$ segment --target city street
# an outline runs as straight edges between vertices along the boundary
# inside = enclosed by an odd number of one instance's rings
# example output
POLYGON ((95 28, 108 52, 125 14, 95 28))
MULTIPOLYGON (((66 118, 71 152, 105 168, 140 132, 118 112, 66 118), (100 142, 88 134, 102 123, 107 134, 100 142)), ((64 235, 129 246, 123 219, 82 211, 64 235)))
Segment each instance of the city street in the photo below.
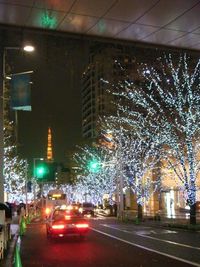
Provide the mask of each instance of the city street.
POLYGON ((64 1, 42 0, 0 0, 0 142, 0 267, 200 267, 200 14, 200 0, 179 0, 175 1, 153 0, 147 1, 121 0, 68 0, 64 1))
POLYGON ((46 239, 46 229, 44 224, 40 223, 29 224, 26 234, 22 237, 21 246, 21 254, 23 267, 62 267, 66 266, 73 267, 73 266, 80 267, 107 267, 112 266, 131 267, 135 266, 142 267, 148 267, 146 266, 157 267, 174 266, 178 267, 193 266, 200 266, 200 247, 198 247, 200 237, 200 233, 187 232, 155 227, 148 225, 138 225, 119 223, 115 219, 107 218, 96 218, 90 220, 91 231, 85 240, 81 240, 75 237, 64 238, 60 238, 53 240, 46 239))

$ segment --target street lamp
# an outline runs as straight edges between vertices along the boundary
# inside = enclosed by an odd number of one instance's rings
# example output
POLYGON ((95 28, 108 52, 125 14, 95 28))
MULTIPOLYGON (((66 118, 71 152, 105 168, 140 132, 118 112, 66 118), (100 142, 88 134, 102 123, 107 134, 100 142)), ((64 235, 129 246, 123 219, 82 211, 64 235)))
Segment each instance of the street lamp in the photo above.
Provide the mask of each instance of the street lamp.
POLYGON ((32 46, 30 45, 25 45, 23 48, 24 51, 28 52, 32 52, 36 49, 32 46))
POLYGON ((0 98, 0 122, 1 120, 0 127, 0 202, 4 202, 4 172, 3 174, 4 166, 4 162, 3 164, 4 158, 4 135, 3 131, 4 125, 4 105, 5 107, 4 98, 5 89, 6 69, 6 54, 8 50, 22 50, 22 49, 27 52, 31 52, 34 51, 34 48, 30 46, 29 47, 25 46, 23 48, 19 47, 12 47, 6 46, 8 47, 1 47, 0 52, 1 63, 0 66, 0 73, 3 75, 0 75, 0 96, 3 96, 1 97, 0 98))
MULTIPOLYGON (((4 82, 3 87, 3 110, 4 112, 5 104, 5 80, 12 79, 11 77, 13 74, 8 76, 6 72, 6 59, 7 51, 10 50, 15 50, 22 51, 22 50, 26 52, 27 53, 31 53, 36 49, 32 46, 30 45, 26 45, 22 47, 4 47, 3 62, 3 78, 4 82)), ((15 110, 15 134, 16 142, 18 145, 18 112, 19 111, 15 110)), ((23 72, 22 74, 28 73, 30 72, 31 73, 33 71, 29 71, 27 72, 23 72)))

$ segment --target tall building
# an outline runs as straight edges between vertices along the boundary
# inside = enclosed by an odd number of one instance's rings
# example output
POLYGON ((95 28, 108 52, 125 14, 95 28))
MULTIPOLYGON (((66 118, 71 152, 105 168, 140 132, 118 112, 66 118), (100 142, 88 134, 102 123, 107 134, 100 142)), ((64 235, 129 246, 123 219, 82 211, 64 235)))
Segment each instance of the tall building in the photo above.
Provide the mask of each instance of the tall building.
POLYGON ((105 115, 111 115, 115 112, 116 108, 114 104, 116 100, 112 93, 107 90, 112 91, 112 85, 118 82, 121 76, 123 75, 135 73, 135 58, 133 49, 119 45, 115 45, 101 46, 98 45, 97 47, 93 47, 90 52, 89 58, 89 62, 82 76, 82 136, 86 138, 96 138, 98 134, 98 122, 99 118, 105 115), (120 64, 125 67, 125 72, 120 68, 120 64), (109 84, 106 82, 109 81, 109 84))
POLYGON ((53 161, 53 157, 52 146, 52 136, 51 129, 49 126, 48 130, 48 134, 47 149, 47 158, 46 156, 47 161, 53 161))

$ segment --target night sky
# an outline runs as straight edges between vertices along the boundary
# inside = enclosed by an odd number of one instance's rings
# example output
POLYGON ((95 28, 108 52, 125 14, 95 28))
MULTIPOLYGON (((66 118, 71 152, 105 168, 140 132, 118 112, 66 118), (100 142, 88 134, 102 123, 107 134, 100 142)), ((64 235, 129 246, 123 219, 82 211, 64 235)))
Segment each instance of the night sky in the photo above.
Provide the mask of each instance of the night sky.
POLYGON ((33 158, 42 157, 46 157, 47 139, 47 132, 49 125, 52 129, 54 159, 58 162, 66 162, 66 156, 81 139, 81 76, 88 59, 88 42, 82 40, 69 38, 35 34, 29 36, 29 40, 32 40, 37 50, 32 54, 25 54, 19 51, 9 51, 7 60, 12 69, 13 73, 33 70, 32 79, 33 83, 32 88, 32 111, 28 112, 20 111, 18 116, 19 138, 20 145, 19 150, 20 154, 31 162, 33 158))
MULTIPOLYGON (((33 158, 37 158, 46 157, 47 145, 47 137, 48 127, 51 127, 52 131, 54 161, 67 163, 67 156, 73 151, 77 144, 83 143, 81 133, 81 76, 87 65, 89 57, 89 50, 91 46, 98 44, 102 46, 115 41, 109 40, 92 38, 76 35, 63 34, 55 32, 41 32, 34 30, 28 30, 8 29, 1 31, 0 27, 0 39, 5 40, 4 46, 19 46, 28 41, 35 46, 35 52, 31 54, 27 54, 19 51, 8 51, 7 61, 12 69, 12 73, 15 73, 33 70, 32 79, 33 83, 32 88, 32 112, 20 111, 18 116, 19 140, 20 145, 18 150, 21 156, 28 159, 31 165, 33 162, 33 158)), ((145 60, 152 57, 152 50, 142 47, 138 51, 135 46, 131 47, 138 57, 142 56, 145 60)), ((158 51, 154 49, 155 56, 157 56, 158 51)))

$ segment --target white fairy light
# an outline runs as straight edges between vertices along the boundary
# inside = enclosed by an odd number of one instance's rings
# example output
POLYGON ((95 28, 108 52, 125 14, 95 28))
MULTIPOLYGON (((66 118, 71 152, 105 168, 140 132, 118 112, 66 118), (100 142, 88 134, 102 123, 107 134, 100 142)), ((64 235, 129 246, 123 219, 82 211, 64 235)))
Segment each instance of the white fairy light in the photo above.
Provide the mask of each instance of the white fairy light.
POLYGON ((178 178, 186 193, 188 204, 192 207, 196 200, 197 182, 200 166, 199 148, 200 138, 200 60, 194 65, 190 58, 185 54, 174 60, 171 55, 164 55, 164 62, 158 57, 156 68, 147 66, 143 63, 143 69, 140 73, 145 79, 142 84, 136 85, 132 85, 127 91, 127 82, 121 80, 120 83, 121 92, 117 91, 113 93, 122 99, 126 98, 131 104, 127 107, 122 104, 118 106, 119 110, 124 112, 124 121, 129 124, 130 128, 142 129, 144 136, 152 137, 154 127, 158 128, 159 132, 156 142, 163 146, 163 152, 166 152, 165 160, 178 178), (147 115, 149 119, 149 124, 146 128, 142 128, 147 115), (171 153, 169 158, 167 151, 169 148, 171 153))

